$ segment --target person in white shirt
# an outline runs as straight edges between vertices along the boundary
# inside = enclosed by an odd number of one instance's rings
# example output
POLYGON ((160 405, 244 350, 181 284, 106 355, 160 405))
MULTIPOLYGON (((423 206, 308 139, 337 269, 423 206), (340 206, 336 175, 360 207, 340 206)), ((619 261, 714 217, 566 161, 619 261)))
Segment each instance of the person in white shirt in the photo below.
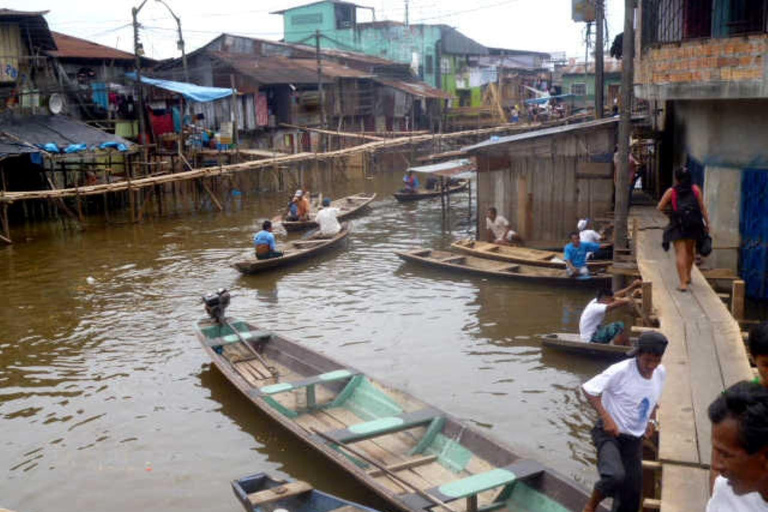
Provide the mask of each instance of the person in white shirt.
POLYGON ((487 241, 493 243, 504 245, 510 245, 513 243, 522 244, 523 240, 516 232, 510 229, 510 225, 506 218, 498 214, 496 207, 489 207, 486 216, 487 241))
POLYGON ((612 343, 618 345, 629 345, 629 337, 623 322, 619 321, 601 325, 608 312, 630 304, 632 300, 631 294, 643 285, 641 280, 635 280, 630 286, 614 293, 611 289, 599 290, 595 299, 591 300, 582 313, 579 324, 581 341, 605 344, 612 343))
POLYGON ((712 470, 719 474, 715 481, 712 495, 705 512, 768 512, 768 388, 756 382, 741 381, 728 388, 709 405, 708 413, 712 426, 712 470))
POLYGON ((333 237, 341 231, 341 226, 337 219, 337 217, 340 211, 338 208, 331 207, 331 202, 330 198, 324 198, 322 203, 323 207, 317 212, 315 219, 319 226, 320 236, 323 237, 333 237))
POLYGON ((597 452, 597 466, 600 476, 583 511, 594 512, 606 497, 612 497, 614 501, 612 511, 617 512, 637 512, 640 508, 642 485, 642 438, 651 436, 657 425, 655 418, 658 402, 662 393, 666 377, 666 370, 660 363, 669 340, 660 332, 645 332, 639 337, 637 346, 627 354, 632 357, 611 366, 602 373, 583 384, 582 389, 588 401, 598 413, 599 419, 591 433, 597 452))
POLYGON ((602 235, 596 231, 592 229, 588 229, 589 225, 589 219, 582 219, 578 221, 577 226, 581 242, 600 243, 602 239, 602 235))

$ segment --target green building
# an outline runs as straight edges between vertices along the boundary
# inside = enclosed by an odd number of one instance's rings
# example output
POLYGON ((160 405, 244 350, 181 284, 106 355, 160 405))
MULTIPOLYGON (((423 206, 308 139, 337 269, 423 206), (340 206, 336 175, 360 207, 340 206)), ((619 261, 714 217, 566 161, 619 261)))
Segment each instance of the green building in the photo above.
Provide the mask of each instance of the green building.
MULTIPOLYGON (((593 107, 595 99, 595 75, 594 62, 589 62, 585 75, 585 67, 583 63, 571 63, 556 70, 556 75, 561 75, 562 93, 575 94, 574 106, 580 108, 593 107)), ((621 65, 621 61, 606 58, 604 62, 604 96, 605 107, 609 109, 620 101, 621 65)))
POLYGON ((284 42, 314 45, 319 37, 321 48, 353 51, 408 64, 419 79, 458 98, 461 104, 476 106, 482 102, 482 85, 488 83, 487 76, 477 65, 477 59, 489 53, 487 48, 450 27, 444 25, 412 24, 390 21, 357 22, 358 10, 370 8, 339 0, 322 0, 317 2, 275 12, 283 16, 284 42))

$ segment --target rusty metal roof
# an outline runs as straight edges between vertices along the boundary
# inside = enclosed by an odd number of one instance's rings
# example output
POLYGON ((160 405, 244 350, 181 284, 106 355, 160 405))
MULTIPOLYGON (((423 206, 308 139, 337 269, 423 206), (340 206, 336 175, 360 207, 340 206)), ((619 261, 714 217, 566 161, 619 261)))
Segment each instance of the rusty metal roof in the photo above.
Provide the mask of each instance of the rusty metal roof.
MULTIPOLYGON (((249 77, 261 84, 316 84, 318 80, 316 60, 311 59, 294 59, 278 56, 261 58, 251 55, 235 54, 220 52, 209 52, 213 57, 230 66, 240 73, 249 77)), ((372 78, 373 75, 334 62, 322 61, 322 68, 323 82, 328 83, 337 78, 355 78, 359 79, 372 78)))
MULTIPOLYGON (((622 61, 613 59, 604 59, 604 73, 621 73, 622 69, 622 61)), ((579 74, 583 75, 585 72, 583 62, 576 64, 560 67, 559 70, 563 75, 574 74, 579 74)), ((587 74, 591 74, 595 73, 595 62, 589 62, 587 74)))
POLYGON ((442 99, 450 99, 453 97, 448 93, 435 88, 423 82, 407 82, 398 80, 386 79, 377 77, 373 80, 382 85, 388 86, 418 97, 442 99))
POLYGON ((52 31, 52 34, 58 50, 49 51, 48 54, 54 57, 63 58, 89 59, 112 60, 128 60, 133 61, 135 57, 133 54, 83 39, 68 35, 52 31))

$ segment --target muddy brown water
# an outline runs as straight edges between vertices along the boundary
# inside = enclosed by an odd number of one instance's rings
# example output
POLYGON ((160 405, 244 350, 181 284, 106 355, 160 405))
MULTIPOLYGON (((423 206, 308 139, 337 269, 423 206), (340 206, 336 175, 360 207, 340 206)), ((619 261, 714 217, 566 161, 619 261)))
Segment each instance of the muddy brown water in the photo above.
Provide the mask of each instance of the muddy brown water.
POLYGON ((447 224, 442 222, 439 199, 400 205, 390 196, 401 180, 398 174, 381 174, 370 180, 348 182, 322 192, 335 197, 364 190, 380 193, 367 214, 356 219, 347 247, 315 260, 263 276, 243 277, 228 264, 250 250, 250 238, 260 219, 275 213, 284 204, 284 195, 268 195, 230 204, 227 213, 202 212, 104 228, 98 222, 83 233, 63 229, 55 222, 25 227, 20 243, 0 249, 0 506, 22 511, 239 510, 228 481, 263 469, 307 480, 322 489, 378 506, 376 499, 263 416, 213 368, 193 335, 192 324, 202 313, 199 295, 223 286, 233 291, 231 314, 256 322, 373 375, 449 412, 588 486, 595 477, 589 431, 593 417, 578 392, 578 385, 606 365, 543 350, 533 335, 556 330, 577 331, 579 312, 592 295, 590 291, 554 289, 442 273, 401 262, 393 252, 423 246, 442 248, 471 233, 466 194, 453 196, 453 212, 447 224))

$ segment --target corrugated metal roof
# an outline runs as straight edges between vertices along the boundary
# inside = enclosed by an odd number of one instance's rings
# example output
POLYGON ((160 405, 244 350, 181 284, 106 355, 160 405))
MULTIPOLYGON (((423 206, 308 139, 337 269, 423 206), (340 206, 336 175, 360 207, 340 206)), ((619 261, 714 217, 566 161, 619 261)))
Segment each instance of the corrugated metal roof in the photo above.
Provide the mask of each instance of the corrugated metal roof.
POLYGON ((441 29, 441 41, 442 51, 449 54, 468 55, 488 55, 488 49, 484 46, 451 27, 444 25, 440 25, 441 29))
POLYGON ((427 98, 449 99, 453 98, 450 94, 439 89, 434 88, 423 82, 406 82, 397 80, 387 79, 377 77, 373 80, 378 83, 410 94, 415 96, 427 98))
MULTIPOLYGON (((621 73, 622 69, 622 61, 613 59, 605 59, 604 64, 604 73, 621 73)), ((575 74, 579 74, 583 75, 585 73, 584 68, 584 63, 582 63, 560 67, 559 70, 563 75, 575 74)), ((592 74, 595 72, 595 62, 589 62, 587 73, 592 74)))
POLYGON ((28 12, 2 8, 0 11, 0 18, 5 22, 16 22, 25 27, 32 41, 34 46, 38 47, 43 50, 56 50, 56 45, 49 29, 47 22, 44 17, 50 11, 33 11, 28 12))
POLYGON ((14 140, 19 146, 19 150, 15 154, 30 152, 25 150, 18 140, 31 145, 39 144, 56 143, 61 149, 71 144, 85 143, 90 147, 99 145, 105 142, 116 142, 131 146, 131 142, 121 137, 108 133, 66 116, 48 115, 25 116, 1 115, 0 120, 1 131, 11 135, 16 139, 6 137, 3 141, 14 140))
POLYGON ((34 17, 43 16, 51 12, 47 10, 43 11, 21 11, 10 9, 0 8, 0 18, 12 17, 16 18, 29 17, 34 17))
POLYGON ((408 171, 410 171, 427 174, 434 174, 446 177, 453 177, 462 174, 471 174, 476 173, 476 166, 472 159, 462 159, 458 160, 453 160, 429 165, 417 166, 408 168, 408 171))
POLYGON ((492 139, 473 145, 461 148, 463 152, 476 152, 501 145, 509 144, 532 139, 577 131, 592 129, 613 124, 618 124, 620 118, 616 117, 601 119, 580 123, 554 127, 540 130, 532 131, 510 136, 492 139))
POLYGON ((98 59, 109 60, 128 60, 133 61, 135 57, 133 54, 83 39, 68 35, 52 31, 52 34, 58 50, 46 52, 51 56, 61 58, 98 59))
POLYGON ((496 55, 521 56, 532 55, 548 59, 552 57, 550 53, 536 51, 522 50, 509 49, 492 47, 486 47, 490 55, 496 55))
MULTIPOLYGON (((294 59, 278 56, 261 58, 250 55, 208 52, 215 58, 231 66, 236 70, 261 84, 316 84, 318 80, 316 59, 294 59)), ((371 74, 347 67, 334 62, 322 61, 323 82, 327 83, 336 78, 373 78, 371 74)))
POLYGON ((294 10, 294 9, 306 7, 323 3, 328 3, 345 5, 349 5, 357 7, 363 7, 356 4, 349 2, 341 0, 322 0, 318 1, 299 5, 289 8, 278 11, 271 12, 270 14, 282 14, 288 11, 294 10))

